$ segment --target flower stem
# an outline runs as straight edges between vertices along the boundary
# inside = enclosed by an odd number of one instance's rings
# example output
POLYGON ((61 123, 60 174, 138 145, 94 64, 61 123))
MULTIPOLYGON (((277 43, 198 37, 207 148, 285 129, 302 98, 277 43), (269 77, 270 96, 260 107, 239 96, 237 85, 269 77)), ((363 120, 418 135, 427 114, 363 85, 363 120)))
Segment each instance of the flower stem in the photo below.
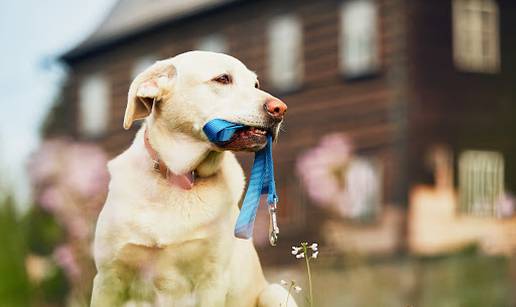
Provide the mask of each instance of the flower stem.
POLYGON ((294 284, 295 283, 291 282, 288 292, 285 304, 285 307, 288 307, 288 303, 290 295, 291 295, 291 291, 294 285, 294 284))
POLYGON ((313 297, 312 282, 310 265, 309 260, 308 252, 307 248, 307 244, 302 244, 303 250, 304 250, 306 266, 307 267, 307 271, 309 287, 309 303, 310 307, 313 307, 313 297))

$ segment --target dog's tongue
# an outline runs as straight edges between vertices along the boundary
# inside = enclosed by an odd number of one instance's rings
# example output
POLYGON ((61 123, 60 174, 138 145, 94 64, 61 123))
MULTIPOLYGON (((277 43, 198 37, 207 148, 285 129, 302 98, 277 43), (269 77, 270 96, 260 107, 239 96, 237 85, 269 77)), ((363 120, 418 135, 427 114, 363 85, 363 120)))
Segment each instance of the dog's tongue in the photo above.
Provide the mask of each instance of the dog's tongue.
POLYGON ((185 190, 189 190, 192 189, 193 185, 193 178, 189 178, 189 175, 182 175, 168 174, 167 179, 171 185, 179 186, 180 187, 185 190))
POLYGON ((263 148, 267 143, 267 139, 265 135, 260 135, 249 133, 248 131, 239 132, 235 133, 234 137, 227 142, 219 144, 219 146, 227 150, 240 151, 250 151, 254 152, 259 150, 263 148))

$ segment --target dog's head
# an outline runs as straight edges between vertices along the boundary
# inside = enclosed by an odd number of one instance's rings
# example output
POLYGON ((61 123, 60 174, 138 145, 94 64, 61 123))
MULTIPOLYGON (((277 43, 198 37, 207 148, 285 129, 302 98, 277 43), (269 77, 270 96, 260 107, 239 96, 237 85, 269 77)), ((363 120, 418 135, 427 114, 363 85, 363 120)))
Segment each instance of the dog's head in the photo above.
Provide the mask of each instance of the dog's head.
POLYGON ((218 146, 220 149, 254 151, 259 150, 266 145, 268 132, 276 139, 287 107, 281 100, 260 89, 256 74, 248 69, 242 62, 228 55, 210 52, 193 51, 181 54, 173 58, 157 62, 136 77, 130 86, 127 107, 124 120, 124 128, 129 129, 134 121, 149 117, 149 124, 157 125, 168 130, 187 134, 201 140, 208 140, 201 129, 208 121, 217 118, 244 125, 248 127, 237 131, 230 140, 218 146))

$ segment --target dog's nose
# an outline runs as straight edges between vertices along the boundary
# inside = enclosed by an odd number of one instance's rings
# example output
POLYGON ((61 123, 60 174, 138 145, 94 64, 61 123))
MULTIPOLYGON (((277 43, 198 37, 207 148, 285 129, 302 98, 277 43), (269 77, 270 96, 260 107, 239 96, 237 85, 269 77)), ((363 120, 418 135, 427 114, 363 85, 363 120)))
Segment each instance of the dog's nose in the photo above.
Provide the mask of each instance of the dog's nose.
POLYGON ((273 97, 269 99, 265 102, 264 107, 265 111, 272 117, 275 119, 280 120, 282 119, 287 110, 287 106, 285 103, 278 99, 273 97))

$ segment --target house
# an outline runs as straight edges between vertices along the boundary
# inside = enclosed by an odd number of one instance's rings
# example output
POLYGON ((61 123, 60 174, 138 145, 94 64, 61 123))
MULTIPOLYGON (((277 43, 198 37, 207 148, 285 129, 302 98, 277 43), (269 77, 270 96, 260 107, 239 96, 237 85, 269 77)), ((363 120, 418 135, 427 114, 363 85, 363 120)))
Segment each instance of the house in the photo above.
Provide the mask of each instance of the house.
MULTIPOLYGON (((144 0, 120 0, 97 30, 76 47, 60 57, 71 71, 63 92, 64 114, 61 125, 73 138, 97 142, 113 156, 121 152, 130 144, 136 130, 124 131, 122 125, 128 87, 132 78, 155 60, 170 57, 188 50, 199 49, 230 53, 240 59, 259 75, 262 87, 284 100, 289 106, 285 129, 274 151, 280 200, 280 221, 284 249, 296 238, 306 240, 320 238, 321 222, 328 214, 311 205, 295 173, 296 161, 300 153, 317 144, 322 135, 342 131, 353 140, 357 155, 373 159, 380 164, 381 205, 404 212, 408 205, 411 188, 419 184, 431 184, 434 180, 425 159, 435 145, 445 146, 453 156, 452 168, 458 176, 451 179, 462 197, 460 209, 469 214, 493 215, 496 201, 505 191, 516 191, 516 142, 512 139, 516 130, 516 90, 516 39, 516 2, 508 0, 321 0, 317 1, 197 0, 190 1, 144 0)), ((391 249, 403 248, 406 230, 390 231, 397 237, 391 249)), ((249 170, 249 155, 239 155, 249 170)))

